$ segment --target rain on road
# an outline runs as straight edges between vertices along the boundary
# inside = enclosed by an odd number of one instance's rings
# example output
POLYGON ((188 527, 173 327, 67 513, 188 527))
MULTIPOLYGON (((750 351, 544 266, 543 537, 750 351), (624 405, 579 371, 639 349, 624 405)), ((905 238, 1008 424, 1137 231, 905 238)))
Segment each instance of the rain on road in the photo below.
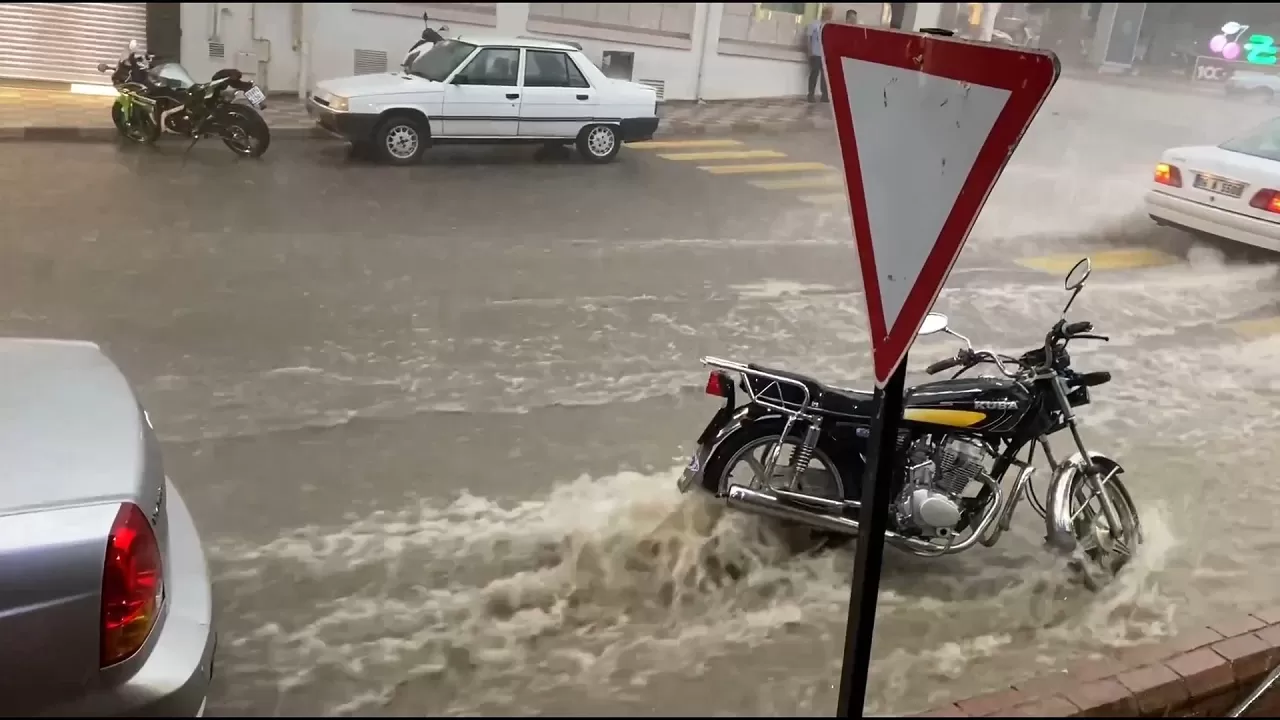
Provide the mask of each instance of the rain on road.
MULTIPOLYGON (((725 159, 686 161, 669 148, 628 149, 614 166, 532 161, 527 150, 447 149, 412 170, 367 166, 327 143, 278 143, 261 163, 239 162, 211 144, 181 163, 177 145, 154 151, 88 145, 5 144, 7 212, 0 289, 5 333, 98 340, 134 381, 164 440, 169 473, 182 489, 208 541, 222 639, 210 714, 390 713, 823 714, 833 708, 851 554, 789 558, 743 517, 708 526, 701 506, 677 497, 672 480, 716 403, 701 394, 700 354, 735 357, 811 372, 833 383, 867 385, 868 350, 845 212, 814 172, 724 173, 725 159), (731 561, 749 571, 733 583, 716 570, 731 561)), ((1076 352, 1079 366, 1116 373, 1086 413, 1086 440, 1124 461, 1150 537, 1140 564, 1099 597, 1068 584, 1043 550, 1029 511, 998 548, 935 561, 889 557, 870 695, 875 712, 906 712, 1168 633, 1247 598, 1273 601, 1274 585, 1251 565, 1273 552, 1271 478, 1279 326, 1274 261, 1153 228, 1137 208, 1152 161, 1168 145, 1217 141, 1267 115, 1257 106, 1063 81, 1027 137, 984 213, 937 308, 974 341, 1013 351, 1035 345, 1061 308, 1063 263, 1089 252, 1098 270, 1073 312, 1115 338, 1108 346, 1076 352)), ((739 137, 714 148, 778 150, 791 164, 833 162, 831 133, 739 137)), ((932 337, 914 350, 916 368, 955 350, 932 337)))

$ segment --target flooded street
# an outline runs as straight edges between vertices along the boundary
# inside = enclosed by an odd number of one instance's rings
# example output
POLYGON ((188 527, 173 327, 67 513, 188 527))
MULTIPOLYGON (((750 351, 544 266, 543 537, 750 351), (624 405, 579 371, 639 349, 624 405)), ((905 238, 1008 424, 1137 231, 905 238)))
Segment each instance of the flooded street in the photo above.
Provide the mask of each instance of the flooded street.
MULTIPOLYGON (((364 165, 329 143, 278 143, 261 163, 238 162, 211 143, 182 164, 180 144, 150 152, 96 145, 6 144, 4 264, 0 269, 3 332, 97 340, 134 382, 164 442, 168 471, 199 521, 215 573, 220 647, 210 714, 827 715, 834 707, 853 553, 790 557, 757 520, 725 515, 675 491, 674 480, 719 400, 703 395, 706 353, 810 373, 834 384, 870 387, 869 347, 846 211, 632 148, 611 166, 532 161, 528 150, 440 149, 411 170, 364 165)), ((1273 473, 1280 370, 1280 282, 1275 259, 1155 227, 1141 211, 1141 195, 1161 149, 1221 140, 1273 114, 1261 106, 1062 81, 993 194, 936 307, 978 345, 1019 352, 1039 345, 1067 299, 1061 276, 1082 255, 1094 256, 1094 275, 1070 313, 1113 341, 1071 346, 1076 368, 1114 373, 1082 413, 1087 444, 1122 461, 1147 531, 1145 551, 1118 583, 1097 595, 1076 586, 1041 544, 1043 524, 1026 503, 1000 545, 934 561, 888 552, 869 697, 873 713, 909 713, 1203 623, 1223 610, 1275 604, 1273 473)), ((742 136, 743 147, 775 149, 795 161, 833 162, 834 133, 742 136)), ((957 347, 933 335, 912 350, 910 383, 957 347)))

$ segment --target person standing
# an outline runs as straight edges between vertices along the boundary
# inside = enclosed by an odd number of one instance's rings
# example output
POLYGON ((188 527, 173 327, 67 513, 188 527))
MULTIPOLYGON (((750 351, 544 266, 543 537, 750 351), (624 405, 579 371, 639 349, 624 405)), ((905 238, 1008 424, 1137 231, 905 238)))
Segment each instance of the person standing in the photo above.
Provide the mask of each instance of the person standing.
POLYGON ((811 103, 815 101, 815 90, 821 82, 821 99, 824 103, 829 102, 828 88, 823 67, 821 43, 821 31, 823 26, 831 20, 833 12, 831 5, 823 5, 819 18, 808 25, 805 31, 809 68, 807 101, 811 103))

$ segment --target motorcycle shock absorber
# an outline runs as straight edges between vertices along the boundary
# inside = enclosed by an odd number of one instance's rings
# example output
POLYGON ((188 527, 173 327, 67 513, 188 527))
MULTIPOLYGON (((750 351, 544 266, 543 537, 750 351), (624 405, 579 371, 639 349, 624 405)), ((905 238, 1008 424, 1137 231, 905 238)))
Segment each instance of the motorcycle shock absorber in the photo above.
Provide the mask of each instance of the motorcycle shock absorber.
POLYGON ((792 475, 789 485, 791 490, 795 490, 800 478, 807 469, 816 448, 821 432, 821 421, 814 421, 807 428, 804 437, 800 446, 793 450, 790 463, 792 470, 792 475))

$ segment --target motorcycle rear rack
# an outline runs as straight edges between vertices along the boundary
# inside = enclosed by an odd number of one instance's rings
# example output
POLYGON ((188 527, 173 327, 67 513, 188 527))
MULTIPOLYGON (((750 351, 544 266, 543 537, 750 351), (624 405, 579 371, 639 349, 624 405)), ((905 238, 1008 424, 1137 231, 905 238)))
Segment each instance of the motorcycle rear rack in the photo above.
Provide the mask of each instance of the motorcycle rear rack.
MULTIPOLYGON (((816 447, 821 418, 809 412, 813 401, 809 388, 803 382, 756 369, 735 361, 709 356, 701 358, 702 365, 722 370, 765 379, 771 381, 759 393, 755 392, 750 382, 742 384, 752 403, 777 411, 786 417, 780 438, 787 439, 797 419, 803 419, 810 423, 810 431, 799 446, 803 453, 805 465, 816 447), (798 405, 783 401, 781 388, 782 384, 798 387, 803 394, 803 401, 798 405), (772 388, 777 390, 777 399, 766 396, 772 388)), ((773 445, 769 452, 757 482, 764 487, 772 486, 767 480, 772 477, 783 443, 779 442, 773 445)), ((793 468, 790 486, 794 486, 799 468, 793 468)), ((793 450, 793 462, 796 457, 793 450)))
POLYGON ((701 357, 701 363, 706 366, 769 380, 770 384, 766 386, 757 394, 750 383, 744 383, 746 392, 752 403, 783 413, 793 418, 815 419, 809 411, 813 400, 807 385, 797 380, 780 376, 753 368, 738 362, 711 356, 701 357), (799 405, 787 402, 782 397, 781 384, 797 387, 803 394, 803 401, 799 405), (776 399, 767 395, 774 389, 778 392, 776 399))

